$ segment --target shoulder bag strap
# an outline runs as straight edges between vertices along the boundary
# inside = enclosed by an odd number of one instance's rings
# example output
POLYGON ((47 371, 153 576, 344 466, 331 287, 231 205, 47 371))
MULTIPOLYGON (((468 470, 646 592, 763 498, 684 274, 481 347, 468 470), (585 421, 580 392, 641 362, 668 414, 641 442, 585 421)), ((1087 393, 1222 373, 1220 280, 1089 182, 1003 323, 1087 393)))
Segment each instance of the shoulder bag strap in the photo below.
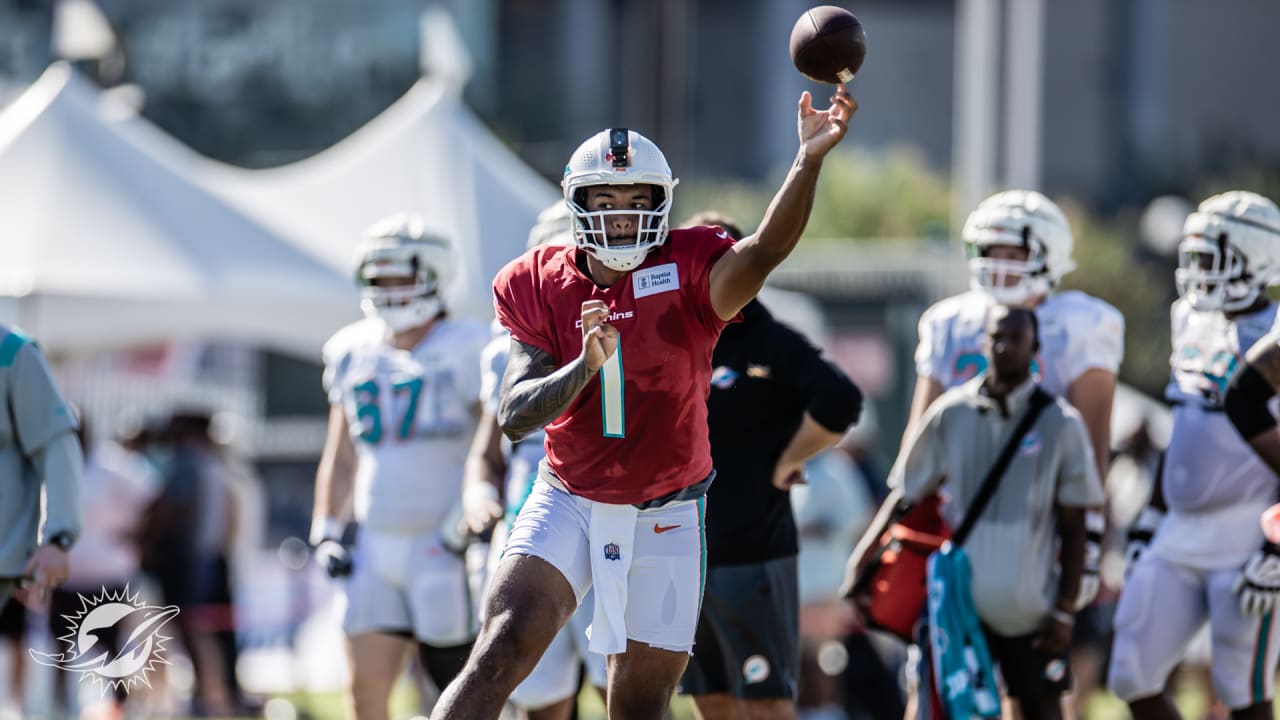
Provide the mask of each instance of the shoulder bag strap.
POLYGON ((951 542, 957 546, 962 545, 991 498, 1023 438, 1034 424, 1043 409, 1053 402, 1053 397, 1037 385, 1030 397, 1027 410, 1010 436, 1000 454, 985 476, 976 496, 967 511, 960 526, 952 535, 951 542))

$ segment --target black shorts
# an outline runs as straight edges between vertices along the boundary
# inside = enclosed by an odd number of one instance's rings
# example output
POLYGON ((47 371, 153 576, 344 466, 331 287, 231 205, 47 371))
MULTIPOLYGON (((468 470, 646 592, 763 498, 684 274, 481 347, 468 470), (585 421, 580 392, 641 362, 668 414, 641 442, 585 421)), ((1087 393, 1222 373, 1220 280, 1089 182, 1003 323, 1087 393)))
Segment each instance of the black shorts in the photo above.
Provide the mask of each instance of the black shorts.
POLYGON ((0 637, 16 642, 21 641, 25 633, 27 612, 25 605, 16 600, 6 603, 4 599, 0 599, 0 637))
POLYGON ((702 607, 695 637, 693 652, 678 691, 687 695, 727 694, 742 699, 796 699, 798 690, 799 644, 799 616, 797 566, 795 556, 754 564, 721 566, 708 569, 702 607))
MULTIPOLYGON (((442 692, 460 673, 466 663, 474 643, 473 641, 461 645, 448 647, 428 645, 414 640, 416 645, 420 661, 424 670, 438 690, 442 692)), ((413 640, 412 635, 408 639, 413 640)))
POLYGON ((998 666, 1009 696, 1018 699, 1044 698, 1058 696, 1068 691, 1072 683, 1067 652, 1052 656, 1031 646, 1039 633, 1010 637, 1000 636, 984 624, 983 629, 993 663, 998 666))

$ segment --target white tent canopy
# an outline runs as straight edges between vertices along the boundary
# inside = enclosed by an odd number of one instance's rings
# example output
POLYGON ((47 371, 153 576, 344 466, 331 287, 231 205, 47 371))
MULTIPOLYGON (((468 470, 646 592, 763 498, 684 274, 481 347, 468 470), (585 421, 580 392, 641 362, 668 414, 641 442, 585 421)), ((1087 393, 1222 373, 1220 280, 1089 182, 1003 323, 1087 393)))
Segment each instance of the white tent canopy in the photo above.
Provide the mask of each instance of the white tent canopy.
POLYGON ((0 320, 17 323, 35 334, 45 347, 56 350, 96 349, 179 339, 236 339, 308 355, 315 355, 326 336, 356 315, 356 299, 351 282, 139 149, 99 117, 99 91, 64 65, 55 65, 0 114, 0 320))
POLYGON ((352 275, 354 245, 368 226, 395 212, 419 213, 428 227, 450 238, 459 251, 458 281, 448 294, 452 310, 482 319, 492 316, 491 280, 503 265, 522 252, 537 213, 560 197, 556 189, 498 141, 460 100, 456 87, 446 82, 422 79, 388 109, 333 147, 302 161, 269 170, 242 170, 202 158, 140 119, 120 123, 122 131, 140 148, 167 165, 179 169, 335 269, 352 275))

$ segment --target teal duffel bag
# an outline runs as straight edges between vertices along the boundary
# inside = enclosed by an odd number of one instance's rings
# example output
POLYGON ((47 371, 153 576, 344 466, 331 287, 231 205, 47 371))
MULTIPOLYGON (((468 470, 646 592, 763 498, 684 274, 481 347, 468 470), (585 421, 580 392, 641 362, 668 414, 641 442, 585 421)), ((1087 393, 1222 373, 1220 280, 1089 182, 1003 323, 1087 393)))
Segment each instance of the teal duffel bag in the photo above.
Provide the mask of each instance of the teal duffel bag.
POLYGON ((945 716, 951 720, 1000 717, 1000 698, 991 657, 972 598, 970 587, 971 570, 969 560, 963 548, 947 544, 929 557, 927 569, 929 638, 932 667, 945 716))

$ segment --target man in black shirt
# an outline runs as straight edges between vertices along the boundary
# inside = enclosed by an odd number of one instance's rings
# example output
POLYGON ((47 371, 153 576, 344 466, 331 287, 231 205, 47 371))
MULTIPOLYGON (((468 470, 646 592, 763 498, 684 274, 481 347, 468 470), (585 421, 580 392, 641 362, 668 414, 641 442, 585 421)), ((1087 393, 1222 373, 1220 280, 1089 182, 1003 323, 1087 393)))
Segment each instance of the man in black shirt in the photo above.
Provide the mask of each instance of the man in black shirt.
MULTIPOLYGON (((859 415, 863 398, 856 386, 798 333, 777 321, 757 299, 742 310, 743 321, 726 326, 714 351, 708 425, 717 479, 708 494, 706 509, 707 572, 703 603, 692 656, 680 686, 681 693, 693 695, 702 718, 794 718, 799 659, 797 565, 797 535, 788 490, 803 480, 804 461, 835 444, 859 415)), ((710 212, 687 220, 684 226, 719 225, 736 240, 743 234, 730 220, 710 212)))

